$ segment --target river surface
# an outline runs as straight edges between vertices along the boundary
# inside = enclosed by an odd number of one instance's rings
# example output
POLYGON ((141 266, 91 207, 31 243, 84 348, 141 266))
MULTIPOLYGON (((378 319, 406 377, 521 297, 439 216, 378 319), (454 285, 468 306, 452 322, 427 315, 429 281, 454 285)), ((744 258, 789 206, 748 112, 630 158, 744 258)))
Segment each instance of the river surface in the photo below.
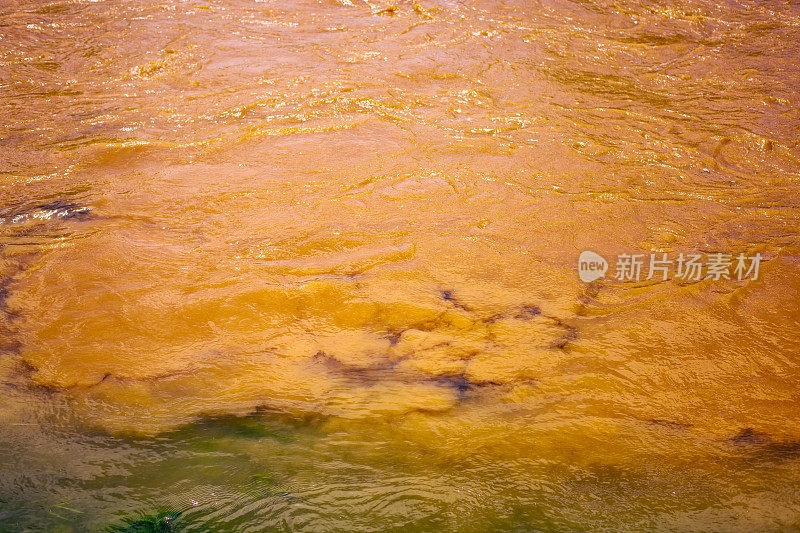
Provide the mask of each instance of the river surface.
POLYGON ((454 531, 800 531, 800 5, 797 1, 425 0, 388 3, 375 0, 0 0, 0 531, 144 531, 155 524, 183 531, 454 531), (675 269, 646 276, 651 257, 730 256, 735 264, 722 276, 681 277, 675 269), (609 262, 606 276, 586 283, 579 276, 579 255, 589 249, 609 262), (623 253, 645 258, 641 277, 618 275, 623 253), (750 258, 748 273, 733 270, 738 256, 750 258))

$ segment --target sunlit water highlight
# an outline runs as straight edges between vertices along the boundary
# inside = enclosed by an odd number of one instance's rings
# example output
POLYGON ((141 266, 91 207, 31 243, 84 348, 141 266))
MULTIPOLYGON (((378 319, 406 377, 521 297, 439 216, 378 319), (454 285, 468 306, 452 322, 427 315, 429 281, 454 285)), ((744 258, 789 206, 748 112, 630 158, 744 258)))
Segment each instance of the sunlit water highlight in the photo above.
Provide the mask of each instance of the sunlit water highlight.
POLYGON ((800 284, 798 250, 800 191, 800 5, 791 1, 679 2, 436 0, 390 4, 372 1, 6 1, 0 4, 0 150, 0 531, 136 531, 151 520, 192 531, 800 531, 800 284), (760 253, 764 259, 758 279, 581 283, 576 258, 587 248, 610 258, 622 253, 760 253))

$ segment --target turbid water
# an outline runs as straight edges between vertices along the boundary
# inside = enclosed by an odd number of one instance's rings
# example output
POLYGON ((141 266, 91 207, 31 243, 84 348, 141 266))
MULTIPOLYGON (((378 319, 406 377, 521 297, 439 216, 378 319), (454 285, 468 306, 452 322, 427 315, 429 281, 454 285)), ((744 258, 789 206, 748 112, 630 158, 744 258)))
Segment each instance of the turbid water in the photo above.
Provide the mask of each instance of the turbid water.
POLYGON ((623 2, 609 0, 339 1, 2 0, 0 18, 0 531, 700 531, 800 531, 800 8, 786 0, 623 2), (692 279, 676 275, 615 279, 614 263, 621 254, 761 256, 759 273, 692 279), (606 277, 587 283, 578 278, 578 255, 589 249, 610 260, 606 277))

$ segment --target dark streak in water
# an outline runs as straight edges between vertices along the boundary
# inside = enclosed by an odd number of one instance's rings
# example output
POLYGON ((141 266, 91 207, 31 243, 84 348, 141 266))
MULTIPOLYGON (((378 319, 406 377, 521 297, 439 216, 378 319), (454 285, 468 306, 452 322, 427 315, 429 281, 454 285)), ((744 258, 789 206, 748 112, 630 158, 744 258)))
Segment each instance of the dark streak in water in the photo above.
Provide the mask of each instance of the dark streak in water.
POLYGON ((322 351, 318 351, 311 359, 315 362, 321 364, 329 371, 349 377, 361 380, 365 383, 373 382, 380 378, 380 375, 394 367, 394 363, 387 360, 381 360, 367 367, 346 364, 332 356, 322 351))
POLYGON ((476 382, 459 373, 454 373, 435 375, 426 374, 421 372, 400 372, 395 370, 396 364, 387 360, 383 360, 372 366, 368 367, 349 365, 320 350, 312 358, 313 362, 323 365, 327 371, 352 380, 363 386, 371 386, 384 381, 411 382, 430 382, 454 390, 460 400, 464 399, 470 393, 480 387, 499 384, 492 382, 476 382))
POLYGON ((399 342, 402 336, 402 331, 388 331, 384 336, 389 341, 391 346, 396 346, 399 342))
POLYGON ((12 209, 0 214, 0 223, 14 223, 18 221, 24 221, 33 218, 38 218, 44 221, 53 219, 66 220, 85 221, 94 218, 93 214, 90 207, 67 200, 55 200, 50 202, 32 205, 20 208, 12 209))
POLYGON ((757 454, 759 459, 771 461, 780 461, 800 458, 800 441, 780 441, 774 440, 770 435, 755 431, 751 428, 744 428, 736 435, 729 440, 735 446, 752 449, 757 454))
POLYGON ((552 348, 561 349, 566 349, 569 343, 575 340, 578 336, 578 331, 576 327, 559 324, 566 329, 565 333, 559 338, 554 341, 551 345, 552 348))
POLYGON ((523 305, 521 309, 515 316, 515 318, 525 320, 529 320, 533 318, 542 314, 540 307, 536 305, 523 305))
POLYGON ((447 302, 451 303, 454 308, 466 311, 472 311, 469 307, 458 299, 456 297, 453 290, 448 289, 444 289, 440 291, 440 297, 447 302))
POLYGON ((767 435, 755 431, 751 428, 744 428, 735 436, 730 439, 732 443, 739 446, 758 445, 765 444, 771 441, 767 435))
POLYGON ((454 389, 458 395, 459 400, 463 400, 466 396, 476 388, 477 384, 472 382, 462 375, 456 374, 447 374, 435 377, 431 380, 438 384, 454 389))

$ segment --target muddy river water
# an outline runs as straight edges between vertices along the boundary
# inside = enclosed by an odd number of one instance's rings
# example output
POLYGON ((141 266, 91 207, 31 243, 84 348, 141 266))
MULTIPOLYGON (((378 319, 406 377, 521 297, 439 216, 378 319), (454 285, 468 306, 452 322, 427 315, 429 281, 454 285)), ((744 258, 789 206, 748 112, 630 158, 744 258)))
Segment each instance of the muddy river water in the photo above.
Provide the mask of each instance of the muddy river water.
POLYGON ((459 531, 800 531, 800 5, 796 1, 432 0, 385 2, 374 0, 0 0, 0 531, 459 531), (606 275, 588 282, 579 277, 579 255, 588 250, 607 261, 606 275), (700 270, 686 275, 688 257, 699 258, 700 270))

